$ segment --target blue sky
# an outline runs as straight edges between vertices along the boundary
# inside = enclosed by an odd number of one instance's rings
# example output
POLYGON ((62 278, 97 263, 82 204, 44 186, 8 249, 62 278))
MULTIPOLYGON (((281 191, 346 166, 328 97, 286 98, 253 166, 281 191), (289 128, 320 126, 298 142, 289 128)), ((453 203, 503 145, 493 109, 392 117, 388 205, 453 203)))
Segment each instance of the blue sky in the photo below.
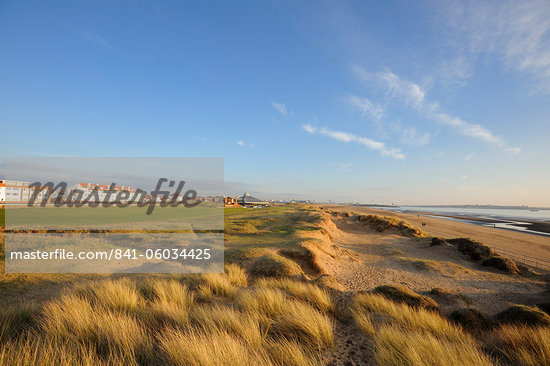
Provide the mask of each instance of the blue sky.
POLYGON ((0 160, 10 156, 85 156, 116 157, 224 156, 228 194, 248 192, 263 198, 290 198, 408 204, 498 204, 550 206, 550 3, 546 1, 485 1, 369 2, 203 2, 103 1, 71 2, 5 1, 0 4, 0 122, 2 129, 0 160))

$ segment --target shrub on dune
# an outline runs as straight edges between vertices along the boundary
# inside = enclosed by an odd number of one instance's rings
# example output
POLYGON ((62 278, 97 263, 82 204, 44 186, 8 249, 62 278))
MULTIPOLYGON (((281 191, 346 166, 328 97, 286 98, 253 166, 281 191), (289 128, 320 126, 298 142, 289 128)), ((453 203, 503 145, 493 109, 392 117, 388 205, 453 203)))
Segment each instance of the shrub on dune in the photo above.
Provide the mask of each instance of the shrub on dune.
POLYGON ((295 262, 275 253, 268 253, 255 259, 252 265, 251 270, 252 274, 257 276, 274 277, 294 277, 301 276, 303 272, 302 268, 295 262))
POLYGON ((480 332, 486 330, 490 328, 492 324, 477 310, 472 308, 462 308, 454 311, 450 314, 450 319, 454 322, 460 325, 466 329, 471 332, 480 332))
POLYGON ((550 316, 538 308, 536 307, 531 307, 523 305, 515 304, 506 309, 495 316, 495 320, 500 323, 512 323, 528 325, 533 326, 550 326, 550 316))
POLYGON ((413 307, 422 308, 429 310, 435 311, 439 311, 439 307, 437 303, 432 299, 426 296, 420 295, 409 289, 403 286, 393 285, 382 285, 374 289, 373 293, 381 295, 389 299, 399 303, 403 303, 413 307))
POLYGON ((512 259, 502 256, 498 255, 494 255, 482 261, 481 265, 492 267, 511 274, 518 274, 521 272, 516 264, 512 259))
POLYGON ((357 216, 357 220, 361 223, 367 225, 372 229, 381 232, 389 230, 394 230, 399 231, 403 235, 411 237, 427 237, 427 234, 420 229, 413 226, 407 222, 395 216, 384 216, 374 215, 361 215, 357 216))

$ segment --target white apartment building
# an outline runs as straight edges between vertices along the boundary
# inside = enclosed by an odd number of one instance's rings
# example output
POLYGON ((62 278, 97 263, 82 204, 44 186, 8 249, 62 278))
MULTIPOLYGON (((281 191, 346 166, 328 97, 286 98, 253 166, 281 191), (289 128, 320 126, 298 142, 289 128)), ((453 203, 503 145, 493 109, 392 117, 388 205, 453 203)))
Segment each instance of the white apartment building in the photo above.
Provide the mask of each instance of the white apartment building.
MULTIPOLYGON (((0 180, 0 204, 24 204, 28 203, 34 192, 34 188, 29 187, 30 182, 7 180, 0 180)), ((94 189, 97 189, 98 193, 99 202, 104 202, 107 193, 105 191, 109 190, 109 186, 89 183, 77 183, 72 188, 68 188, 63 197, 65 200, 74 190, 82 191, 82 199, 85 200, 92 193, 94 189)), ((123 186, 115 186, 114 191, 109 198, 109 202, 115 202, 118 192, 125 190, 129 192, 129 198, 121 200, 124 201, 131 199, 134 195, 136 191, 133 187, 123 186)), ((41 190, 38 194, 35 201, 37 203, 41 203, 46 190, 41 190)), ((57 198, 58 193, 57 191, 51 194, 50 200, 57 198)))
MULTIPOLYGON (((86 199, 96 189, 98 193, 97 195, 100 202, 104 202, 108 191, 110 187, 109 185, 104 185, 89 183, 78 183, 68 190, 66 194, 66 198, 73 191, 82 191, 82 199, 86 199)), ((123 191, 129 191, 129 196, 125 199, 120 200, 122 201, 126 201, 133 198, 136 191, 135 188, 127 186, 114 186, 114 192, 111 192, 108 202, 115 202, 118 192, 123 191)))
MULTIPOLYGON (((9 180, 0 180, 0 204, 11 203, 27 203, 34 192, 34 188, 29 187, 29 182, 9 180)), ((41 201, 44 193, 41 191, 38 195, 36 201, 41 201)))

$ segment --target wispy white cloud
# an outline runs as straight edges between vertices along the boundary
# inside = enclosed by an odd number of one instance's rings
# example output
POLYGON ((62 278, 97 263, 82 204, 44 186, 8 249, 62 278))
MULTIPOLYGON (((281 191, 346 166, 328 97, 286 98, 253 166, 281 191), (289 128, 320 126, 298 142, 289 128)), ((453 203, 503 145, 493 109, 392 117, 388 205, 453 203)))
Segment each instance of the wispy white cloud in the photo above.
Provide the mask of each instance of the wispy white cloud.
POLYGON ((408 145, 413 146, 424 146, 430 141, 431 137, 430 133, 424 133, 420 132, 414 127, 407 127, 402 129, 401 130, 401 138, 402 142, 408 145))
POLYGON ((476 55, 494 56, 510 68, 530 75, 534 78, 537 90, 550 92, 550 2, 546 0, 524 0, 520 1, 512 0, 487 1, 465 0, 456 0, 452 2, 446 1, 440 2, 441 12, 446 26, 450 26, 452 33, 453 44, 458 46, 462 54, 475 59, 476 55))
MULTIPOLYGON (((452 116, 440 111, 440 106, 436 103, 432 103, 428 105, 427 104, 426 115, 436 121, 444 125, 452 127, 458 132, 463 135, 478 139, 490 143, 495 144, 507 150, 510 150, 506 146, 505 141, 499 136, 494 135, 490 130, 478 124, 472 124, 465 121, 458 117, 452 116)), ((518 147, 513 149, 519 149, 518 147)))
POLYGON ((252 144, 249 144, 241 140, 239 140, 238 142, 237 140, 237 145, 241 146, 242 147, 248 147, 252 148, 256 147, 252 144))
POLYGON ((388 69, 383 72, 375 73, 368 72, 359 66, 353 66, 352 69, 353 73, 359 78, 359 80, 366 84, 370 84, 374 82, 382 83, 388 92, 389 96, 392 97, 397 98, 406 103, 415 106, 421 107, 425 100, 426 89, 417 84, 412 83, 402 79, 388 69))
POLYGON ((275 110, 283 116, 285 117, 288 115, 288 111, 286 105, 283 103, 271 102, 271 104, 275 110))
POLYGON ((304 124, 306 125, 302 125, 303 130, 311 134, 315 133, 316 132, 316 128, 314 127, 310 124, 304 124))
POLYGON ((435 69, 433 77, 439 82, 445 85, 451 85, 455 84, 460 85, 464 85, 467 79, 468 79, 474 74, 474 65, 470 57, 467 57, 461 52, 459 47, 454 47, 455 50, 458 48, 459 52, 453 51, 458 55, 454 55, 450 58, 442 60, 440 65, 435 69))
POLYGON ((418 131, 415 127, 403 127, 400 123, 394 122, 395 123, 390 123, 388 128, 392 133, 396 135, 399 140, 404 144, 414 147, 418 147, 426 145, 430 141, 432 137, 430 133, 418 131))
POLYGON ((476 155, 473 153, 469 153, 471 154, 466 155, 464 159, 467 161, 469 161, 476 155))
POLYGON ((71 31, 76 35, 92 43, 105 47, 110 47, 109 43, 102 37, 96 33, 80 29, 81 28, 71 27, 71 31))
POLYGON ((404 99, 408 103, 420 109, 425 101, 425 93, 424 89, 415 83, 409 82, 400 78, 395 74, 388 70, 387 71, 377 74, 378 79, 384 82, 390 93, 398 97, 404 99))
POLYGON ((368 138, 359 136, 346 132, 330 130, 326 127, 318 128, 310 124, 301 125, 303 130, 311 134, 318 134, 340 141, 348 143, 351 142, 357 143, 369 149, 377 151, 383 156, 387 156, 398 159, 404 159, 405 156, 399 149, 389 148, 383 142, 379 142, 368 138))
POLYGON ((386 134, 390 132, 397 135, 402 142, 410 146, 422 146, 426 144, 430 141, 431 137, 430 133, 421 133, 414 127, 404 127, 397 123, 384 124, 383 121, 385 114, 384 108, 380 104, 371 102, 368 98, 356 96, 357 95, 350 95, 343 99, 349 105, 360 112, 362 116, 366 116, 376 123, 382 133, 386 134))
POLYGON ((367 73, 360 68, 356 67, 354 69, 357 76, 365 82, 370 82, 374 79, 385 87, 392 97, 413 108, 421 115, 442 125, 448 126, 460 134, 493 144, 500 147, 506 151, 515 154, 519 153, 521 149, 517 147, 511 147, 500 137, 481 125, 467 122, 458 117, 445 113, 437 102, 432 102, 426 99, 426 90, 419 85, 401 78, 389 70, 380 73, 374 74, 367 73))
POLYGON ((368 99, 363 97, 359 97, 354 95, 350 95, 345 98, 346 103, 358 110, 363 116, 367 116, 374 121, 380 121, 384 116, 384 111, 383 107, 378 104, 374 104, 368 99))

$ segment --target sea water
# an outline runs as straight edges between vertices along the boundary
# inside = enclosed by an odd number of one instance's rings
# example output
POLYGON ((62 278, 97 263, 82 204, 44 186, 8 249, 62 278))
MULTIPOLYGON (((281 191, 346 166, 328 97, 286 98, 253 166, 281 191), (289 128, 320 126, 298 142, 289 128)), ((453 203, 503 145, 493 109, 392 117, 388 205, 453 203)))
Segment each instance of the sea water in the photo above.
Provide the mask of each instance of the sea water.
POLYGON ((515 208, 492 208, 460 207, 444 207, 422 206, 397 206, 395 207, 381 207, 379 208, 400 212, 425 212, 437 215, 462 216, 476 218, 485 218, 497 220, 520 220, 546 222, 550 222, 550 209, 542 209, 534 210, 526 208, 525 209, 515 208))

